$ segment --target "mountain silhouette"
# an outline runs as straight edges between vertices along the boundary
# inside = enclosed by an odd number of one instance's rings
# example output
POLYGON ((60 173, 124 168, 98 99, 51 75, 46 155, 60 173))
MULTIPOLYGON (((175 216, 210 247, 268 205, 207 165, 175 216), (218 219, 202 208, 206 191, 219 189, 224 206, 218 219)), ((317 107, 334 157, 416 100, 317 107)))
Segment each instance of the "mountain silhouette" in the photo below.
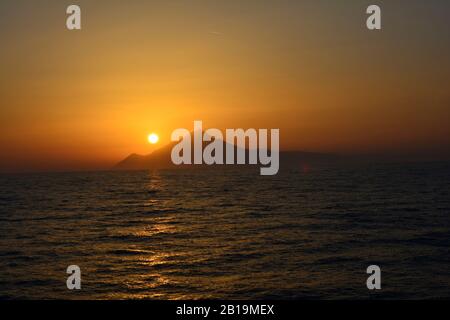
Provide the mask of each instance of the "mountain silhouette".
MULTIPOLYGON (((191 167, 193 165, 174 165, 171 159, 171 153, 174 146, 180 142, 173 142, 147 155, 130 154, 130 155, 115 165, 113 169, 116 170, 136 170, 159 169, 191 167)), ((308 152, 298 151, 280 151, 280 168, 287 167, 292 167, 303 166, 311 164, 324 163, 337 160, 339 157, 332 154, 328 154, 308 152)), ((191 162, 193 163, 193 153, 194 148, 192 138, 191 140, 191 162)), ((227 143, 223 141, 224 158, 225 158, 227 143)), ((248 163, 249 150, 245 148, 245 155, 248 163)), ((203 142, 203 150, 210 142, 203 142)), ((209 166, 205 164, 201 165, 195 165, 196 167, 209 166)), ((233 146, 235 149, 235 158, 237 151, 237 147, 233 146)), ((261 166, 259 163, 257 166, 261 166)))

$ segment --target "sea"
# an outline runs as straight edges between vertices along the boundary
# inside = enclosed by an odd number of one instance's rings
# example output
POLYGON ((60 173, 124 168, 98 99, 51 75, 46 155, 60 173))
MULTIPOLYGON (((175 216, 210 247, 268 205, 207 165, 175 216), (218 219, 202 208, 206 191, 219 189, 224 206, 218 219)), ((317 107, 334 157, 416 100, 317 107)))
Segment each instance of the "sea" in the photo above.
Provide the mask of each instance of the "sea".
POLYGON ((450 162, 426 162, 420 163, 376 163, 305 166, 283 170, 276 176, 261 176, 258 168, 203 168, 199 169, 16 174, 0 174, 0 299, 152 299, 156 300, 203 299, 273 299, 277 300, 318 299, 332 300, 347 299, 429 299, 450 298, 450 162), (67 267, 75 264, 81 269, 81 290, 68 290, 66 283, 68 276, 67 267), (377 265, 381 271, 381 290, 368 290, 367 283, 367 267, 377 265))

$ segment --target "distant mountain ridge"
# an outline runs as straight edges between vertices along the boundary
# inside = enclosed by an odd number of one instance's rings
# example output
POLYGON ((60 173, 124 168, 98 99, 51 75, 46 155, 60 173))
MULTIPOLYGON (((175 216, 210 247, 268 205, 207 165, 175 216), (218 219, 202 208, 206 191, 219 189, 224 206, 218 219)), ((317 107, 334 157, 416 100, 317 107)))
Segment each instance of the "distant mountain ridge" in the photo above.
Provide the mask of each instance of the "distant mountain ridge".
MULTIPOLYGON (((173 147, 179 142, 174 142, 163 147, 147 155, 140 155, 133 153, 115 165, 113 169, 116 170, 135 170, 158 169, 164 169, 185 167, 190 165, 184 165, 178 166, 174 164, 171 159, 171 154, 173 147)), ((280 168, 302 165, 313 163, 334 161, 340 158, 338 156, 331 154, 316 153, 299 151, 280 151, 280 168)), ((245 151, 247 161, 248 163, 248 157, 249 151, 247 148, 245 151)), ((203 142, 203 148, 210 143, 208 142, 203 142)), ((225 151, 227 144, 223 141, 224 146, 223 147, 225 151)), ((237 147, 234 145, 236 156, 237 147)), ((195 166, 209 166, 204 164, 195 166)), ((257 166, 262 166, 258 164, 257 166)))

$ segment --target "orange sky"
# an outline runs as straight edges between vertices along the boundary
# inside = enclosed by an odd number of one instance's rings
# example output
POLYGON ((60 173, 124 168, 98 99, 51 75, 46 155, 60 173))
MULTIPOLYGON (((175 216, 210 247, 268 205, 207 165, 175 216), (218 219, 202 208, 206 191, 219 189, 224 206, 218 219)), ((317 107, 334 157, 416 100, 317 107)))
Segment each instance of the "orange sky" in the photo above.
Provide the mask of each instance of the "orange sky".
POLYGON ((205 127, 226 128, 281 128, 281 149, 349 153, 431 153, 447 157, 450 149, 450 45, 447 16, 450 6, 447 1, 381 1, 383 12, 383 31, 371 32, 365 28, 365 9, 370 2, 364 1, 211 1, 76 1, 82 7, 83 29, 79 32, 65 30, 65 1, 20 1, 4 0, 0 4, 0 36, 2 43, 0 54, 0 171, 86 169, 106 168, 133 152, 145 154, 155 149, 146 142, 150 131, 160 134, 160 146, 168 142, 172 131, 181 127, 192 129, 193 120, 202 120, 205 127))

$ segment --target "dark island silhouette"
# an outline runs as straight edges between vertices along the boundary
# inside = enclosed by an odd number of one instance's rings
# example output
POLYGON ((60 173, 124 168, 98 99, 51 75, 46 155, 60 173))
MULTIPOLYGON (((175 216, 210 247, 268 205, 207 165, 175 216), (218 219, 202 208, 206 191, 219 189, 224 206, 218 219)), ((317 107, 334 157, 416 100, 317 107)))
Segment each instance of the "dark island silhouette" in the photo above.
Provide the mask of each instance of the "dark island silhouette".
MULTIPOLYGON (((173 147, 179 142, 173 142, 147 155, 131 154, 114 166, 113 170, 136 170, 159 169, 184 168, 190 168, 194 165, 174 165, 171 159, 171 154, 173 147)), ((298 151, 280 151, 280 169, 288 167, 302 167, 314 164, 324 164, 338 161, 340 157, 336 155, 332 154, 298 151)), ((217 165, 204 165, 195 165, 197 167, 206 167, 219 166, 217 165)), ((235 165, 242 167, 255 166, 259 167, 262 165, 258 164, 259 165, 235 165)), ((222 141, 223 145, 223 150, 226 150, 227 143, 222 141)), ((249 152, 247 148, 245 151, 246 159, 248 159, 249 152)), ((210 142, 203 142, 203 148, 209 143, 210 142)), ((235 157, 237 152, 237 148, 235 145, 235 157)))

